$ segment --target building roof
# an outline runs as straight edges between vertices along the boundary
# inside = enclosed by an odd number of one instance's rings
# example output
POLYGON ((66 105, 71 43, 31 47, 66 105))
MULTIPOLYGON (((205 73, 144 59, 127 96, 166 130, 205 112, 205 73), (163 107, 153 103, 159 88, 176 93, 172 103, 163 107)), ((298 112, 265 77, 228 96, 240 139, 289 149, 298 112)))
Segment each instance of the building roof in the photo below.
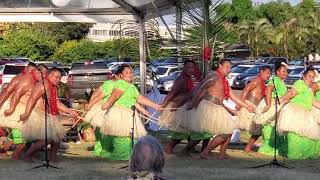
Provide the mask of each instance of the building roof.
MULTIPOLYGON (((100 22, 105 23, 109 22, 111 23, 121 19, 135 19, 138 17, 144 17, 145 20, 159 16, 158 11, 162 15, 174 14, 176 4, 180 2, 180 0, 1 0, 0 5, 0 22, 90 22, 95 23, 100 22)), ((190 0, 183 0, 186 1, 190 0)))

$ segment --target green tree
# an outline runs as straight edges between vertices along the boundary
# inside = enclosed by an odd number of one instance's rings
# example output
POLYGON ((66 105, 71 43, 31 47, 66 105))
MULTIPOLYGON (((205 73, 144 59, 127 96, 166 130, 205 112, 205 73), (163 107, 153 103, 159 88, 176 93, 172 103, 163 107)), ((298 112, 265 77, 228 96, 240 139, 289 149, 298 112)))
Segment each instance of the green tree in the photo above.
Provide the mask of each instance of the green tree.
POLYGON ((232 2, 231 9, 234 14, 235 17, 233 18, 239 22, 246 20, 255 20, 256 18, 256 11, 253 9, 252 2, 251 0, 232 0, 232 2))
POLYGON ((258 9, 258 13, 260 18, 265 18, 274 26, 278 26, 284 23, 294 16, 294 10, 290 3, 285 3, 272 2, 265 4, 261 5, 258 9))
POLYGON ((48 60, 50 56, 54 54, 55 48, 57 47, 57 43, 55 41, 53 37, 44 35, 40 32, 35 30, 26 29, 23 29, 19 30, 13 30, 10 32, 5 36, 4 35, 0 45, 0 54, 3 56, 21 56, 29 58, 32 60, 36 61, 43 60, 48 60))
POLYGON ((93 24, 83 23, 74 23, 64 22, 62 23, 35 23, 31 24, 31 28, 36 30, 40 30, 43 34, 55 37, 56 41, 60 44, 68 40, 79 40, 83 38, 88 34, 90 26, 91 28, 93 24))

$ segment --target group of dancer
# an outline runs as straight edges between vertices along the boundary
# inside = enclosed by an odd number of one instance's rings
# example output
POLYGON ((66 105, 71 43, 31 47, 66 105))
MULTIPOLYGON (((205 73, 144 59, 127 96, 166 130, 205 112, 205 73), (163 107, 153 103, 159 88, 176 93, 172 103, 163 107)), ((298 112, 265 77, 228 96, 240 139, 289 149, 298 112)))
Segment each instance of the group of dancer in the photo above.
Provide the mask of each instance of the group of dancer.
POLYGON ((61 77, 61 71, 57 68, 51 68, 49 72, 46 67, 37 67, 34 63, 30 62, 23 72, 14 77, 7 86, 2 91, 0 95, 0 127, 4 129, 8 132, 9 141, 5 142, 2 142, 1 151, 3 155, 14 146, 13 159, 22 159, 26 161, 32 161, 32 155, 38 150, 45 146, 45 111, 47 110, 48 114, 47 121, 47 133, 48 141, 51 146, 50 155, 50 161, 57 161, 57 151, 61 141, 65 135, 65 130, 62 124, 66 121, 70 121, 78 116, 77 112, 67 107, 59 101, 57 90, 61 77), (48 105, 46 109, 46 104, 48 105))
POLYGON ((320 132, 319 125, 320 114, 319 105, 320 101, 319 82, 313 82, 317 72, 310 66, 304 71, 302 79, 295 82, 292 88, 288 90, 284 82, 288 74, 288 65, 283 62, 276 63, 275 75, 271 77, 272 71, 271 67, 267 66, 262 67, 257 77, 250 82, 244 89, 241 94, 241 98, 237 98, 232 92, 226 79, 231 67, 230 61, 222 59, 215 71, 210 72, 196 86, 192 82, 192 72, 195 64, 192 62, 186 62, 183 72, 173 85, 172 90, 165 99, 163 103, 163 107, 171 107, 163 111, 159 122, 162 127, 165 127, 172 131, 171 141, 165 145, 165 149, 166 153, 172 154, 175 146, 183 139, 187 139, 188 143, 181 153, 188 156, 193 151, 193 147, 202 140, 203 144, 200 155, 201 158, 208 159, 215 158, 209 154, 215 148, 220 146, 220 152, 218 158, 223 159, 228 158, 226 151, 232 133, 237 129, 241 129, 249 132, 251 136, 244 150, 246 152, 250 152, 257 139, 262 135, 263 141, 263 145, 259 148, 258 152, 271 155, 275 152, 274 135, 274 131, 276 112, 278 116, 277 148, 276 152, 280 155, 293 159, 309 159, 318 158, 320 154, 320 145, 319 136, 320 132), (231 109, 224 104, 226 99, 230 99, 237 104, 236 109, 231 109), (276 103, 278 103, 277 113, 275 109, 276 103))
MULTIPOLYGON (((195 146, 202 141, 200 158, 207 159, 215 158, 210 152, 220 145, 219 159, 228 159, 226 151, 230 141, 232 133, 237 129, 246 130, 252 135, 244 150, 249 153, 257 139, 262 136, 263 144, 259 149, 260 153, 270 154, 274 153, 274 131, 276 110, 275 103, 279 103, 277 110, 278 120, 278 131, 277 138, 278 142, 277 153, 292 159, 301 159, 318 158, 320 150, 320 115, 320 82, 314 82, 315 70, 311 68, 306 69, 301 80, 296 81, 289 91, 283 81, 287 78, 287 63, 277 63, 275 70, 275 74, 271 79, 272 69, 268 66, 262 67, 258 76, 249 83, 243 90, 240 98, 233 94, 226 78, 231 69, 230 61, 222 59, 216 69, 210 72, 202 79, 197 72, 197 64, 191 60, 186 61, 180 75, 175 81, 171 91, 160 105, 140 94, 133 82, 134 77, 132 68, 125 64, 119 67, 113 78, 104 82, 92 95, 89 102, 83 107, 86 112, 83 120, 88 122, 95 127, 96 141, 93 152, 95 156, 116 160, 128 160, 132 152, 131 135, 136 139, 147 134, 143 120, 153 118, 144 107, 150 107, 160 112, 159 125, 170 130, 170 141, 166 144, 164 149, 166 153, 173 154, 175 146, 183 140, 188 140, 188 144, 182 150, 181 155, 191 155, 195 150, 195 146), (237 104, 236 109, 231 109, 225 105, 224 101, 230 99, 237 104), (194 78, 195 74, 200 83, 194 84, 194 78)), ((48 138, 51 145, 51 161, 57 160, 57 150, 61 140, 65 135, 65 131, 62 125, 66 115, 74 119, 79 118, 78 113, 62 104, 57 96, 57 88, 61 78, 61 73, 58 68, 53 68, 48 71, 40 71, 34 63, 29 63, 25 70, 14 78, 0 94, 0 127, 10 128, 12 141, 2 146, 1 150, 6 152, 12 143, 17 145, 12 158, 30 160, 33 153, 44 146, 44 130, 45 98, 48 102, 48 138), (27 142, 32 146, 26 149, 27 142), (22 151, 27 152, 20 158, 22 151)))

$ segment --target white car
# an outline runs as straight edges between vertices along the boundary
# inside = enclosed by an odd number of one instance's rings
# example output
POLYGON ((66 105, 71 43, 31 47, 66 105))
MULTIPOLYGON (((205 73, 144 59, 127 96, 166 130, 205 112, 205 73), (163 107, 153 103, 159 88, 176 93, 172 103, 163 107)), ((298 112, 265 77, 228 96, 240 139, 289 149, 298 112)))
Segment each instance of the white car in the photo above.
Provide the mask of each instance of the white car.
POLYGON ((233 82, 235 77, 239 74, 243 73, 245 71, 250 68, 254 66, 255 65, 239 65, 235 67, 234 67, 228 75, 227 78, 226 78, 230 86, 231 85, 232 85, 233 82))
POLYGON ((168 76, 172 73, 176 71, 181 71, 182 69, 182 67, 181 66, 173 65, 165 65, 163 66, 157 66, 157 69, 155 73, 159 79, 160 78, 166 77, 168 76))
POLYGON ((17 63, 11 64, 11 63, 9 64, 5 64, 0 66, 0 90, 1 92, 3 88, 9 84, 13 77, 20 73, 27 67, 28 63, 17 63))

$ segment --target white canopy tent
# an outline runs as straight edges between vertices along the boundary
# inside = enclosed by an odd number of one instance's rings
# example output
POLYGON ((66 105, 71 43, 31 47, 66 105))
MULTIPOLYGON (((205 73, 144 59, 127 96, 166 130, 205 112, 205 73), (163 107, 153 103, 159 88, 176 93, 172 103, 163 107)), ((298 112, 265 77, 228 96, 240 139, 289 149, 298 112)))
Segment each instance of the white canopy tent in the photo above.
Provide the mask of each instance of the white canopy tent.
MULTIPOLYGON (((177 21, 180 22, 182 18, 180 5, 183 2, 192 0, 0 0, 0 22, 73 22, 96 23, 112 23, 122 19, 136 20, 139 25, 139 29, 140 69, 141 74, 140 78, 141 86, 141 93, 145 95, 145 87, 146 67, 146 54, 144 21, 153 18, 160 17, 164 24, 166 25, 162 17, 164 15, 172 14, 176 13, 177 21)), ((177 23, 177 27, 176 34, 180 35, 181 29, 181 23, 177 23)), ((171 32, 172 37, 180 40, 181 36, 174 37, 171 32)), ((178 46, 178 55, 182 48, 178 46)))

